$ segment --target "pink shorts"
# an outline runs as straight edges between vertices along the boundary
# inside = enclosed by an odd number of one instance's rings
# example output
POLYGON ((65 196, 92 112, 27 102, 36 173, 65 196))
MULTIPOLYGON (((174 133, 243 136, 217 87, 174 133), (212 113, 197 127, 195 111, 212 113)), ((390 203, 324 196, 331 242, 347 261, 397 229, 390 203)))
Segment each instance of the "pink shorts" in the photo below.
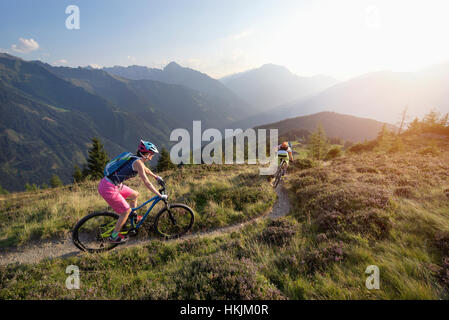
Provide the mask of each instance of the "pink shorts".
POLYGON ((135 192, 134 190, 125 185, 121 184, 120 186, 116 186, 108 181, 104 177, 100 182, 98 186, 98 191, 100 194, 116 213, 121 214, 127 211, 130 207, 129 203, 125 199, 135 192))

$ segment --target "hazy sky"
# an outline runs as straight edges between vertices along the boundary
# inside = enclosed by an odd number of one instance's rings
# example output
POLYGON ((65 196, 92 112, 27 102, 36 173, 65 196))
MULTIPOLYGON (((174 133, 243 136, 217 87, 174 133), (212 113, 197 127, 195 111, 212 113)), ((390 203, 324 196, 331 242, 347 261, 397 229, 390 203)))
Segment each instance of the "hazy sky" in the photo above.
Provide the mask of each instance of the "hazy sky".
POLYGON ((387 0, 337 0, 292 1, 286 0, 217 0, 150 1, 86 0, 82 1, 48 0, 1 0, 0 5, 0 53, 5 51, 28 60, 37 59, 53 64, 72 66, 87 65, 107 66, 135 64, 161 68, 171 61, 196 69, 216 78, 270 63, 282 65, 300 76, 327 74, 342 80, 367 72, 381 70, 412 71, 434 64, 449 60, 449 41, 447 41, 449 28, 449 0, 387 0), (66 28, 66 8, 70 5, 77 5, 80 10, 80 30, 70 30, 66 28))

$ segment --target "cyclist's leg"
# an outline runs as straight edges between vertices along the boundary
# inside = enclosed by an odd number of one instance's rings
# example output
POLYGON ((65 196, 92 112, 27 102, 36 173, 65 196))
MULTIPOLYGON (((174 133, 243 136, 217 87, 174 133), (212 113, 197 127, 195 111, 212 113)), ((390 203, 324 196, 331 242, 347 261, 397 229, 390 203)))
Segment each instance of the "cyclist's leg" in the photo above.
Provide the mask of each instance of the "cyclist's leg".
POLYGON ((120 193, 127 201, 128 199, 131 206, 131 208, 135 208, 137 206, 137 202, 139 194, 138 191, 136 191, 125 185, 122 185, 122 188, 120 189, 120 193))
POLYGON ((128 217, 132 210, 130 207, 128 210, 120 214, 119 213, 119 218, 116 224, 115 228, 113 232, 120 232, 120 231, 125 223, 126 223, 128 217))
MULTIPOLYGON (((100 194, 114 211, 119 215, 119 219, 113 232, 119 232, 123 226, 131 211, 130 205, 125 199, 121 193, 119 187, 111 183, 104 179, 102 179, 99 185, 98 190, 100 194)), ((129 188, 125 190, 125 194, 131 190, 133 190, 129 188)))

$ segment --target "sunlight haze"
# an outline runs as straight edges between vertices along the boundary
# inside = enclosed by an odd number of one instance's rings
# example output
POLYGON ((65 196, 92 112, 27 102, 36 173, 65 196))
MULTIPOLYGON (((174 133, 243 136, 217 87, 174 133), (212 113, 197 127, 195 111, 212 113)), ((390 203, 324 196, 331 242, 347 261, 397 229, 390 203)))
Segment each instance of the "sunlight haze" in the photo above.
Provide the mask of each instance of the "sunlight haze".
POLYGON ((77 1, 81 14, 81 30, 68 30, 64 27, 65 9, 69 2, 63 1, 50 5, 44 2, 20 1, 0 4, 0 51, 15 54, 25 59, 39 59, 55 65, 100 67, 118 65, 140 65, 161 68, 173 60, 184 66, 193 68, 216 78, 258 67, 267 63, 278 64, 301 76, 324 74, 343 80, 368 72, 383 70, 402 71, 413 71, 449 60, 449 44, 445 38, 449 25, 447 1, 440 0, 422 1, 407 1, 403 0, 385 1, 346 0, 340 1, 264 1, 230 2, 209 1, 174 1, 169 4, 153 1, 135 1, 132 6, 122 1, 77 1))

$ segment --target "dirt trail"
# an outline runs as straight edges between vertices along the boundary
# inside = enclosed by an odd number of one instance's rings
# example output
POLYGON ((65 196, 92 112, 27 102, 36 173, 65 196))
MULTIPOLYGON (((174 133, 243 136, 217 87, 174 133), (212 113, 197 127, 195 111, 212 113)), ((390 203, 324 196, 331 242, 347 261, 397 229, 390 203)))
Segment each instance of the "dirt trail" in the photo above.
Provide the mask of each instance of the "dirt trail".
MULTIPOLYGON (((13 263, 37 263, 47 258, 64 258, 84 254, 76 248, 72 242, 70 237, 65 239, 55 240, 43 240, 34 242, 17 249, 8 250, 0 252, 0 265, 5 265, 13 263)), ((290 203, 285 190, 280 184, 276 189, 278 199, 270 211, 263 215, 249 221, 209 231, 190 234, 174 241, 181 241, 198 237, 218 235, 235 231, 262 218, 267 218, 276 219, 286 215, 290 210, 290 203)), ((129 242, 116 248, 114 250, 148 243, 152 239, 137 241, 132 238, 129 242)))

